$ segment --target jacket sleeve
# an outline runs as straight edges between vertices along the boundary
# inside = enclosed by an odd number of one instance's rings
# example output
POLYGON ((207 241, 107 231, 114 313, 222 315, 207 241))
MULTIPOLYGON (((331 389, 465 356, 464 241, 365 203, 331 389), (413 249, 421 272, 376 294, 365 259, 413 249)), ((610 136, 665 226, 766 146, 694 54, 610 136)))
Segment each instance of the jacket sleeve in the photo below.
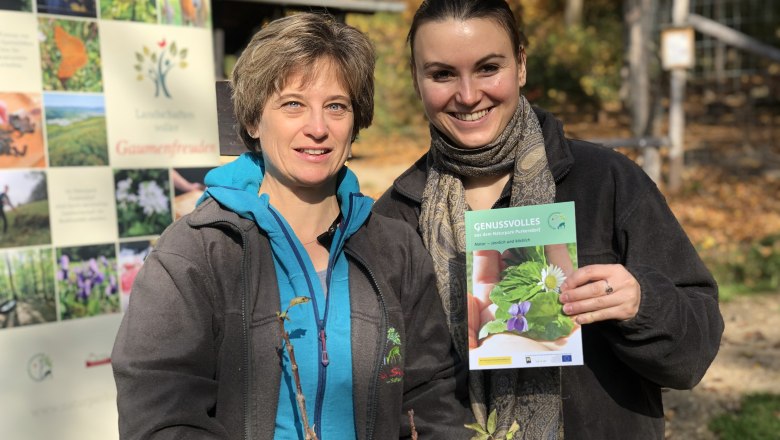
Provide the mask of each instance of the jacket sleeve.
POLYGON ((461 362, 453 346, 442 305, 438 295, 432 262, 419 237, 408 227, 408 231, 409 257, 403 270, 406 275, 401 300, 405 318, 406 341, 403 410, 401 417, 401 438, 409 438, 411 432, 407 412, 414 409, 414 424, 421 439, 468 439, 471 433, 463 425, 474 421, 468 406, 467 371, 465 363, 461 362))
POLYGON ((226 431, 213 416, 217 395, 215 376, 216 353, 212 302, 207 293, 213 285, 207 277, 209 271, 184 256, 168 251, 155 250, 147 258, 134 283, 129 306, 122 321, 112 354, 112 361, 117 390, 120 439, 227 439, 226 431))
POLYGON ((617 241, 623 264, 640 283, 641 299, 638 315, 633 318, 607 327, 606 337, 612 341, 613 350, 621 360, 647 379, 661 386, 682 389, 692 388, 701 380, 718 351, 724 326, 718 303, 718 291, 716 283, 700 258, 655 185, 648 181, 644 193, 637 194, 616 220, 617 241))

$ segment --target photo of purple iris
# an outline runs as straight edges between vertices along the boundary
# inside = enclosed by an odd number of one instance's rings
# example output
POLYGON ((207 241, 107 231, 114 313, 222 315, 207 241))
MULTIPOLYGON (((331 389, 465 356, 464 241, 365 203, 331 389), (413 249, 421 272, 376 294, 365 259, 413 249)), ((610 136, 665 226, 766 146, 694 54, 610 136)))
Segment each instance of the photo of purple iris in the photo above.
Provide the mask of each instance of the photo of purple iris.
POLYGON ((519 303, 511 305, 508 311, 511 316, 507 323, 507 330, 510 331, 524 332, 528 330, 528 323, 525 317, 531 307, 531 303, 528 301, 524 301, 519 303))

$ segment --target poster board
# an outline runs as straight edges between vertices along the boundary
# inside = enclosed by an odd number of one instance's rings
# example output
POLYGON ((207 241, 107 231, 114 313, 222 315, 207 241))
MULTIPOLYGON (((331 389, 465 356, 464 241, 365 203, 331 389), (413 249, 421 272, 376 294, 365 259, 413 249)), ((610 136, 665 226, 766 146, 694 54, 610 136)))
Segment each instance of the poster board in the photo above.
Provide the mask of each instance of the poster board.
POLYGON ((220 163, 216 112, 210 3, 187 0, 0 0, 0 141, 0 354, 0 422, 4 427, 3 437, 17 439, 118 439, 115 391, 109 355, 135 275, 162 230, 194 206, 190 202, 201 192, 204 173, 220 163))

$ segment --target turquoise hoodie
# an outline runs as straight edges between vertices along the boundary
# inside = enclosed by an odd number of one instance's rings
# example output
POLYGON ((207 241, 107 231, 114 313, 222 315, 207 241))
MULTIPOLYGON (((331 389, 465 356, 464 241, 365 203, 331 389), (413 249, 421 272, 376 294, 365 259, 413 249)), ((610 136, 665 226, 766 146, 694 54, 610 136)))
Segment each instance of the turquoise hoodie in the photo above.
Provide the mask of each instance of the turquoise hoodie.
MULTIPOLYGON (((270 203, 268 194, 257 195, 264 175, 264 164, 261 154, 245 153, 234 161, 209 172, 204 180, 208 188, 200 201, 212 197, 228 210, 253 221, 268 235, 273 253, 280 294, 280 303, 284 309, 295 296, 305 296, 311 298, 310 302, 290 308, 285 326, 295 350, 309 423, 314 425, 320 440, 356 438, 354 423, 344 423, 345 420, 353 420, 351 334, 348 265, 343 249, 345 241, 361 227, 369 216, 373 200, 361 194, 356 176, 345 166, 338 174, 337 197, 343 217, 332 241, 326 278, 328 295, 324 293, 310 258, 286 221, 270 203)), ((275 439, 304 439, 295 395, 295 387, 286 350, 283 350, 283 372, 274 435, 275 439)))

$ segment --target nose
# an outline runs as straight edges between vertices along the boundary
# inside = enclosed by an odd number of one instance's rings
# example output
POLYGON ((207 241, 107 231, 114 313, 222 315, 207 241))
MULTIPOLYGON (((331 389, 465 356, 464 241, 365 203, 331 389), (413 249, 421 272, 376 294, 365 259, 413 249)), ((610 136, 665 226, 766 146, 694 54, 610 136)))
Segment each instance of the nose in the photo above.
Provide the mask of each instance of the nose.
POLYGON ((327 136, 328 132, 327 120, 326 122, 324 111, 315 109, 312 109, 308 115, 308 119, 304 128, 304 134, 313 138, 314 139, 321 139, 327 136))
POLYGON ((477 104, 481 98, 478 86, 477 87, 476 81, 469 77, 462 77, 459 81, 456 97, 457 102, 466 106, 471 106, 477 104))

